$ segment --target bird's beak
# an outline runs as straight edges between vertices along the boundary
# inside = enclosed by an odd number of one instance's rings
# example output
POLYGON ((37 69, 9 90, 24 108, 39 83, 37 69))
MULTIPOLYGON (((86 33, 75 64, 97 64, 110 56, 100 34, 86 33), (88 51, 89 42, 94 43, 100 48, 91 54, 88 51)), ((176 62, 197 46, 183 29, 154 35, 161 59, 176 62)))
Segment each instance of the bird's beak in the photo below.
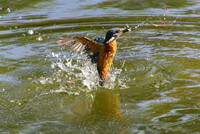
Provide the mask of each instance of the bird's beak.
POLYGON ((110 38, 106 43, 109 43, 115 40, 119 37, 120 37, 120 35, 124 32, 122 31, 119 32, 113 35, 114 36, 110 38))
POLYGON ((129 32, 133 30, 133 27, 129 27, 127 24, 126 27, 124 29, 120 29, 118 33, 114 34, 113 37, 112 37, 105 43, 109 43, 115 40, 123 33, 129 32))

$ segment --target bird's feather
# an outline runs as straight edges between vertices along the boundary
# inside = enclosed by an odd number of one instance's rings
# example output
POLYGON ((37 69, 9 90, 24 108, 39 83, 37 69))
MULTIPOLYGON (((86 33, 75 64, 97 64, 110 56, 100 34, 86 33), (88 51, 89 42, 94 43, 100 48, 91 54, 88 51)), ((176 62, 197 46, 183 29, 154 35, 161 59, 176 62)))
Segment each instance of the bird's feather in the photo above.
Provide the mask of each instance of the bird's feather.
POLYGON ((98 37, 96 38, 92 41, 96 41, 95 42, 104 44, 105 38, 98 37))
POLYGON ((84 50, 85 51, 87 52, 85 53, 95 53, 99 52, 103 44, 102 43, 98 43, 95 41, 88 39, 90 38, 82 37, 76 37, 72 38, 62 38, 56 42, 58 43, 56 44, 62 44, 68 46, 69 46, 69 47, 71 50, 79 52, 84 50))
POLYGON ((62 38, 56 42, 58 43, 56 44, 60 44, 64 45, 69 46, 70 50, 80 53, 84 53, 88 55, 88 57, 90 57, 92 61, 92 62, 96 62, 97 60, 97 58, 100 52, 102 47, 104 47, 104 43, 103 45, 102 41, 100 42, 98 42, 94 40, 90 40, 89 38, 85 37, 76 37, 72 38, 62 38))

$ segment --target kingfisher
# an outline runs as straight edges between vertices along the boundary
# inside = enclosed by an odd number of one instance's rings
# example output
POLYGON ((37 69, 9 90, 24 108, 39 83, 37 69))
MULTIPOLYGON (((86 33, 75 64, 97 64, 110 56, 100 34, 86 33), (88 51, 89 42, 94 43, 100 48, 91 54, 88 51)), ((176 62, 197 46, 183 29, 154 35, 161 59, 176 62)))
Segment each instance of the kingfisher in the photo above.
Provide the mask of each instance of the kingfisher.
POLYGON ((78 52, 76 53, 86 54, 91 61, 92 63, 96 63, 97 65, 97 69, 99 76, 99 82, 100 86, 104 86, 104 85, 108 79, 108 75, 115 56, 117 51, 117 44, 116 39, 122 34, 133 30, 133 27, 129 27, 127 26, 124 28, 114 28, 107 31, 105 38, 96 38, 93 40, 90 39, 86 37, 75 37, 71 38, 61 37, 60 40, 57 41, 57 44, 69 46, 69 48, 73 51, 78 52))

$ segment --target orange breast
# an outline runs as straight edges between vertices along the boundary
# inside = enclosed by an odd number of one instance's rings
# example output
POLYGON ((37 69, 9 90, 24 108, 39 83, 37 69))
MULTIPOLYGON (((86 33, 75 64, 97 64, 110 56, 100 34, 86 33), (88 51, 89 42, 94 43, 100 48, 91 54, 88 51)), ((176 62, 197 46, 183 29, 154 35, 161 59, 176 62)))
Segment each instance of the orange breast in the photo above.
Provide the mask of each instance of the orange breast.
POLYGON ((116 41, 111 42, 113 43, 106 44, 104 48, 103 47, 100 53, 97 65, 98 71, 101 79, 105 80, 107 76, 107 74, 109 71, 111 66, 116 53, 117 49, 116 41))

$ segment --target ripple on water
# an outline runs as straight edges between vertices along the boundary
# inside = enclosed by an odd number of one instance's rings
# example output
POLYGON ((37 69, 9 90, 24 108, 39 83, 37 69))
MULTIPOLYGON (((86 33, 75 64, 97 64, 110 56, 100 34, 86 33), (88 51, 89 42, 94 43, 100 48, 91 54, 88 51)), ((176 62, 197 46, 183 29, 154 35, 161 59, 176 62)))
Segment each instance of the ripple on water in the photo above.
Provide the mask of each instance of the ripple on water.
POLYGON ((0 74, 0 81, 10 83, 10 82, 13 83, 18 83, 19 81, 20 80, 16 77, 4 74, 0 74))
MULTIPOLYGON (((140 6, 148 6, 143 10, 137 5, 135 6, 123 6, 122 3, 129 5, 130 0, 124 1, 120 3, 98 0, 93 1, 89 0, 80 1, 80 0, 71 1, 59 0, 47 1, 36 4, 33 8, 20 9, 15 12, 11 7, 9 14, 0 16, 1 45, 1 68, 0 83, 3 89, 0 91, 1 99, 1 119, 0 124, 6 124, 4 128, 0 128, 1 132, 6 132, 5 128, 14 132, 17 129, 22 133, 46 132, 59 133, 68 131, 75 132, 74 124, 69 122, 64 124, 58 121, 67 111, 71 112, 70 107, 76 103, 80 96, 90 95, 100 89, 98 74, 96 70, 96 66, 90 63, 85 56, 79 56, 66 52, 62 49, 57 49, 54 44, 58 36, 64 35, 77 36, 104 36, 106 30, 112 27, 122 27, 126 24, 137 27, 134 31, 125 35, 118 39, 118 52, 112 69, 110 83, 105 87, 120 93, 119 97, 123 101, 121 109, 122 115, 128 118, 130 132, 141 133, 198 133, 199 115, 199 95, 200 81, 199 60, 200 56, 199 47, 199 3, 191 5, 184 0, 176 6, 177 1, 173 1, 175 9, 158 9, 152 8, 152 2, 147 0, 140 6), (173 23, 168 27, 153 27, 154 23, 159 24, 173 23), (150 36, 161 32, 162 36, 150 36), (22 82, 15 86, 11 85, 19 81, 22 82), (48 48, 51 52, 46 56, 48 48), (136 12, 135 7, 139 8, 136 12)), ((167 1, 160 1, 156 3, 167 5, 167 1)), ((90 129, 90 125, 84 126, 80 129, 90 129)), ((111 130, 104 126, 102 131, 107 128, 106 132, 111 130)), ((82 112, 78 107, 73 111, 78 111, 82 112)), ((85 110, 91 110, 83 105, 85 110)), ((95 99, 89 99, 90 103, 95 99)), ((83 122, 89 120, 84 118, 83 122)), ((116 125, 114 129, 119 129, 116 125)), ((98 124, 93 125, 99 127, 98 124)))

